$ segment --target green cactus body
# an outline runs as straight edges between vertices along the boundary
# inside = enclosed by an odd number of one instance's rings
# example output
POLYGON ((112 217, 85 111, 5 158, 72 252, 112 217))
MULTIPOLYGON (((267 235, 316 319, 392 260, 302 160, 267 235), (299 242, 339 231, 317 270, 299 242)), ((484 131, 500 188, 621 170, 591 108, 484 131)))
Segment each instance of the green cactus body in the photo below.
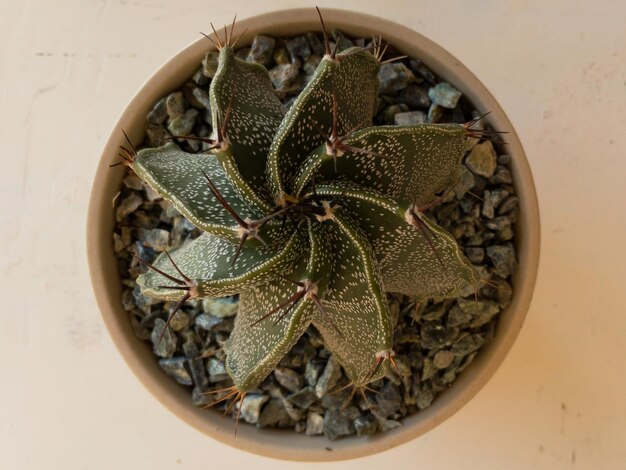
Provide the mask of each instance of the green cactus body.
POLYGON ((356 48, 322 59, 315 74, 288 112, 279 101, 264 68, 237 59, 230 45, 220 48, 219 67, 210 87, 215 141, 209 151, 191 155, 172 143, 159 148, 141 149, 130 164, 134 171, 203 232, 199 238, 158 257, 152 268, 137 279, 144 293, 160 299, 179 300, 240 294, 240 306, 232 334, 225 345, 227 370, 240 393, 256 388, 311 324, 320 331, 327 348, 337 357, 354 386, 362 386, 382 376, 393 353, 393 329, 385 292, 396 292, 420 298, 454 296, 476 280, 473 269, 451 236, 422 214, 422 210, 458 179, 467 136, 466 126, 457 124, 371 127, 377 98, 379 59, 366 50, 356 48))

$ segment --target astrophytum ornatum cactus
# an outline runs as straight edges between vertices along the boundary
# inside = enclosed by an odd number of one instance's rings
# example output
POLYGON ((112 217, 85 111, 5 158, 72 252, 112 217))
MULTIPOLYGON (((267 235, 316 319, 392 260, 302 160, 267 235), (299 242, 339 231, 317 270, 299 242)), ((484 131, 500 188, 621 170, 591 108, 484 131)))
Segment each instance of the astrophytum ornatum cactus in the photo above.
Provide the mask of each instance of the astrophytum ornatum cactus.
POLYGON ((219 43, 219 66, 210 86, 213 138, 204 139, 206 150, 196 154, 184 152, 174 142, 158 148, 147 148, 125 158, 134 172, 204 233, 196 239, 159 256, 149 270, 137 278, 143 293, 158 299, 173 301, 240 294, 240 305, 232 334, 225 345, 227 371, 235 384, 225 396, 239 398, 262 382, 311 324, 320 332, 325 345, 335 356, 356 388, 380 378, 393 360, 393 330, 385 292, 400 293, 423 299, 454 296, 475 281, 473 269, 452 236, 423 215, 457 181, 468 135, 473 135, 468 125, 454 124, 371 127, 377 103, 380 50, 356 48, 337 53, 326 44, 326 52, 310 81, 288 110, 277 97, 264 67, 237 59, 231 45, 219 43))

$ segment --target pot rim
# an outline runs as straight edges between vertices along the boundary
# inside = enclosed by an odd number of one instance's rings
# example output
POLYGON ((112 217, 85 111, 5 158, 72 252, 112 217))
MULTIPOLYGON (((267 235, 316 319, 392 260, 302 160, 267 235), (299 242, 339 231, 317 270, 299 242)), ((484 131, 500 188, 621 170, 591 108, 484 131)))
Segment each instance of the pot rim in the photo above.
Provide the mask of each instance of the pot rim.
MULTIPOLYGON (((514 292, 511 304, 500 314, 494 339, 482 348, 474 361, 458 377, 451 388, 442 392, 429 408, 403 419, 403 426, 367 438, 352 436, 332 442, 321 436, 314 437, 283 430, 257 428, 249 425, 240 426, 235 437, 232 419, 215 411, 197 408, 191 402, 188 389, 177 384, 162 371, 149 348, 135 336, 121 303, 121 288, 111 236, 114 224, 111 202, 121 184, 124 172, 110 169, 108 165, 113 159, 122 140, 121 128, 136 142, 144 132, 146 114, 156 100, 177 88, 193 74, 205 53, 215 48, 206 39, 200 38, 177 54, 148 79, 126 107, 105 146, 95 175, 89 203, 87 223, 87 254, 94 293, 105 324, 116 346, 129 367, 155 398, 177 416, 200 431, 227 445, 253 453, 274 458, 299 461, 334 461, 362 457, 380 452, 410 441, 445 421, 475 396, 495 372, 510 349, 521 328, 532 297, 538 269, 540 232, 538 203, 532 175, 521 142, 504 112, 483 84, 450 53, 415 31, 394 22, 365 14, 325 7, 322 12, 328 29, 338 28, 352 36, 380 35, 397 49, 410 57, 419 57, 438 76, 452 83, 480 110, 491 110, 489 121, 496 129, 508 129, 507 139, 514 182, 520 205, 520 217, 515 226, 515 240, 519 264, 512 281, 514 292)), ((249 44, 255 34, 287 36, 319 29, 319 20, 313 7, 268 12, 239 21, 236 30, 248 29, 241 39, 241 45, 249 44)))

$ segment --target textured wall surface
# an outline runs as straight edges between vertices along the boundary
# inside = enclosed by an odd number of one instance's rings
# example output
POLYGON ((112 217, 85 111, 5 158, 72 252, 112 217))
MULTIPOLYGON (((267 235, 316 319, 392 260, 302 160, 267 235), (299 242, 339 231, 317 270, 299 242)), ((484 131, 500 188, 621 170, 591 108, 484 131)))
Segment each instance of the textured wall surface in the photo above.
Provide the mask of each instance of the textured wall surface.
MULTIPOLYGON (((48 0, 0 1, 0 139, 3 143, 0 192, 0 288, 3 298, 0 319, 0 469, 210 468, 219 462, 221 468, 288 469, 294 466, 236 451, 204 437, 168 412, 146 392, 127 368, 105 330, 93 298, 86 265, 84 231, 88 195, 98 159, 107 136, 132 95, 156 69, 213 23, 224 24, 236 11, 242 18, 273 9, 311 5, 302 1, 276 0, 272 2, 195 0, 48 0)), ((427 435, 391 451, 361 460, 332 464, 328 468, 379 468, 391 462, 410 468, 624 468, 626 457, 626 377, 623 373, 626 354, 626 200, 623 189, 626 178, 626 4, 622 1, 419 1, 318 1, 320 7, 352 8, 393 20, 417 30, 449 50, 477 75, 502 104, 525 146, 536 181, 542 218, 542 256, 536 293, 524 327, 509 356, 487 386, 459 413, 427 435)))

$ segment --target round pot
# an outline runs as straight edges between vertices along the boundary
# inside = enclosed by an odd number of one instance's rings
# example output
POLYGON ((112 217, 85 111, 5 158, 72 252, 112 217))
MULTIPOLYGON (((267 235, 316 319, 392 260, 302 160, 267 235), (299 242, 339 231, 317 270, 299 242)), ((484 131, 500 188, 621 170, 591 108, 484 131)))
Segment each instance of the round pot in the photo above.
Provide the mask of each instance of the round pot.
MULTIPOLYGON (((520 217, 514 228, 519 265, 512 281, 514 292, 512 303, 500 315, 495 338, 481 350, 476 359, 458 378, 451 388, 441 393, 430 407, 405 419, 402 426, 369 438, 348 437, 330 443, 325 437, 312 437, 292 432, 241 425, 235 437, 232 419, 212 410, 203 410, 192 405, 189 391, 165 375, 147 344, 135 337, 127 314, 122 307, 120 279, 112 241, 114 218, 111 202, 120 187, 124 172, 108 169, 108 164, 113 161, 123 140, 122 129, 126 131, 132 140, 139 142, 144 134, 145 117, 154 102, 181 86, 194 72, 206 52, 212 48, 211 43, 202 37, 175 56, 151 77, 131 101, 122 115, 106 145, 95 176, 89 207, 87 231, 87 251, 94 292, 105 323, 116 345, 129 366, 150 392, 173 413, 200 431, 226 444, 250 452, 281 459, 308 461, 324 461, 350 459, 376 453, 404 443, 421 435, 444 421, 469 401, 486 383, 494 373, 511 347, 523 323, 535 284, 539 254, 539 215, 534 183, 522 146, 505 113, 482 83, 454 57, 423 36, 403 26, 375 17, 347 11, 323 9, 327 29, 337 27, 350 35, 366 37, 379 34, 405 55, 421 58, 432 71, 455 86, 481 111, 491 111, 489 122, 497 129, 507 130, 507 146, 520 207, 520 217)), ((315 8, 273 12, 240 21, 236 30, 248 29, 238 44, 247 45, 256 34, 284 36, 321 29, 315 8)))

